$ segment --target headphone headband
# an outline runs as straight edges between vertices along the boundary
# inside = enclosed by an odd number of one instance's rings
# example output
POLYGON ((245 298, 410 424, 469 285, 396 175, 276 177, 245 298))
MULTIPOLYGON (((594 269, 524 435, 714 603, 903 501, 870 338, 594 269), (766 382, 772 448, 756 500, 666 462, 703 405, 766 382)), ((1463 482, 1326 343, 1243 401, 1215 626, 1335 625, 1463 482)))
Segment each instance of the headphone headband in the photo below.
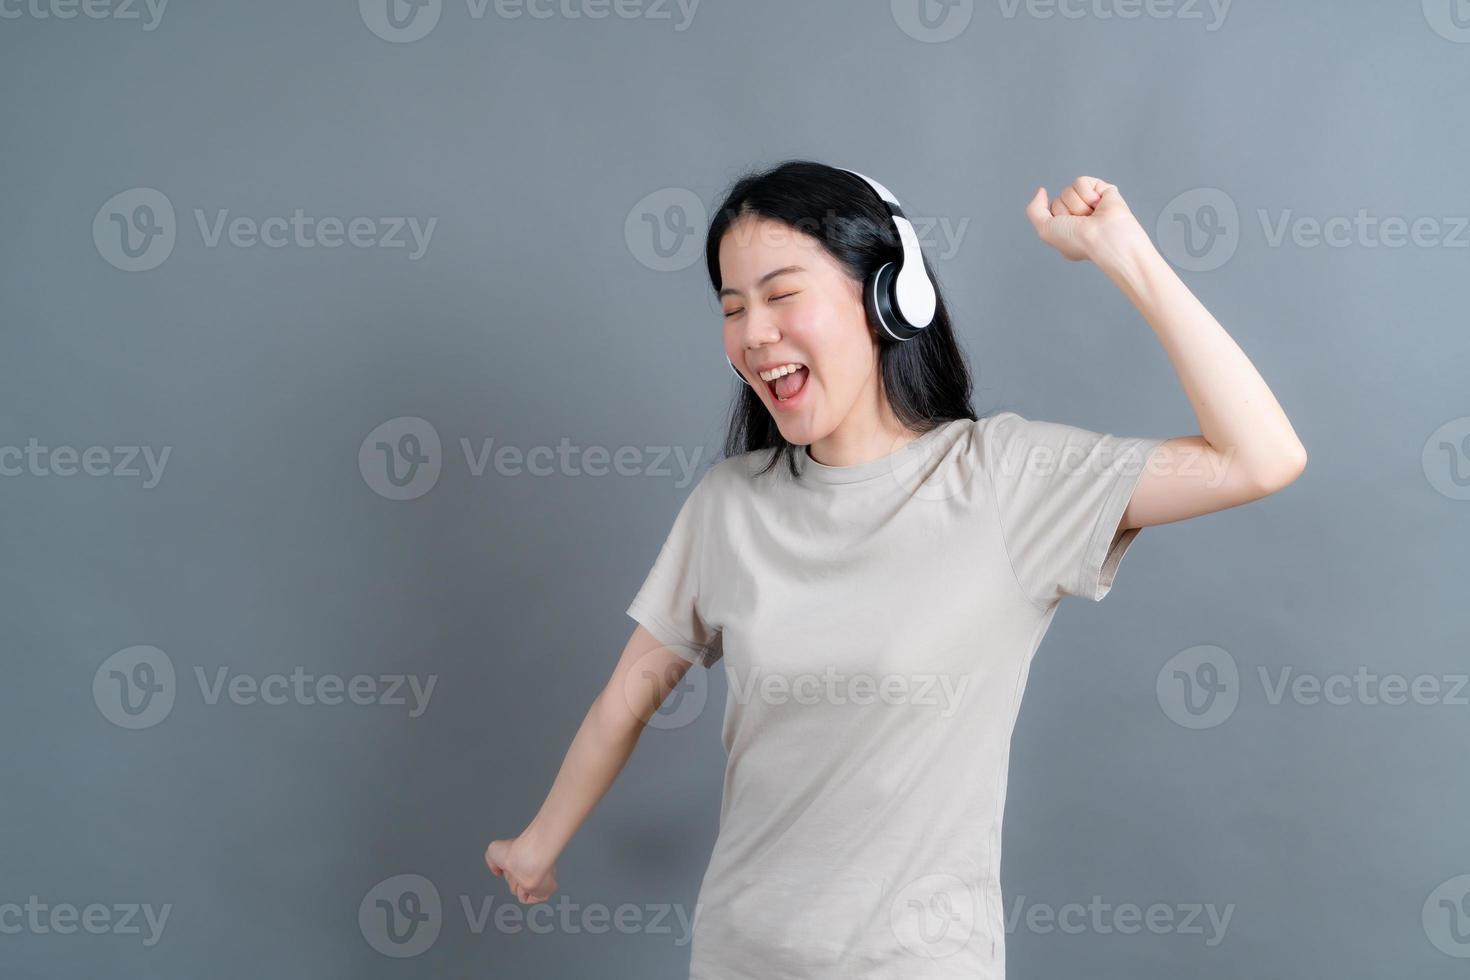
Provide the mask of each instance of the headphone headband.
MULTIPOLYGON (((884 204, 899 235, 903 256, 893 284, 891 300, 899 319, 899 331, 889 330, 898 339, 908 339, 933 321, 937 305, 936 293, 924 265, 921 247, 912 224, 904 214, 896 197, 880 183, 858 172, 845 168, 839 168, 860 178, 872 187, 884 204), (901 332, 906 336, 896 336, 901 332)), ((882 326, 889 329, 889 324, 880 320, 882 326)))

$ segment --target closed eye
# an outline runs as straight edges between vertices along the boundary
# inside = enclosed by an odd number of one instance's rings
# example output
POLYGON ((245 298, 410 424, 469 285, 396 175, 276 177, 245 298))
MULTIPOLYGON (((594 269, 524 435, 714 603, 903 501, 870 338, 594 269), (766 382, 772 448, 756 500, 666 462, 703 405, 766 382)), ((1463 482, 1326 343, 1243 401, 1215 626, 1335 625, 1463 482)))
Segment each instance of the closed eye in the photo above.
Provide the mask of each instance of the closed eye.
MULTIPOLYGON (((772 302, 791 297, 797 295, 799 291, 795 291, 795 292, 784 294, 778 296, 772 297, 772 302)), ((743 311, 742 309, 737 309, 725 313, 723 317, 727 319, 743 311)))

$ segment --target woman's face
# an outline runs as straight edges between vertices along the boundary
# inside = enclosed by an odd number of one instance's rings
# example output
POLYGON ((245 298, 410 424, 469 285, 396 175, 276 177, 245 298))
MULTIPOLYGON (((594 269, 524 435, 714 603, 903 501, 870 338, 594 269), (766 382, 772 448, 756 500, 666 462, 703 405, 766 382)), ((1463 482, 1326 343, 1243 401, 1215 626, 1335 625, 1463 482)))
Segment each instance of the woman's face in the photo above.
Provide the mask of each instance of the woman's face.
POLYGON ((877 380, 877 341, 866 322, 861 283, 853 280, 816 239, 787 224, 749 214, 733 222, 719 246, 725 351, 770 411, 786 441, 807 446, 829 435, 863 398, 873 404, 877 380), (793 362, 805 368, 773 384, 761 379, 761 372, 793 362), (804 377, 804 383, 787 401, 778 397, 777 391, 804 377))

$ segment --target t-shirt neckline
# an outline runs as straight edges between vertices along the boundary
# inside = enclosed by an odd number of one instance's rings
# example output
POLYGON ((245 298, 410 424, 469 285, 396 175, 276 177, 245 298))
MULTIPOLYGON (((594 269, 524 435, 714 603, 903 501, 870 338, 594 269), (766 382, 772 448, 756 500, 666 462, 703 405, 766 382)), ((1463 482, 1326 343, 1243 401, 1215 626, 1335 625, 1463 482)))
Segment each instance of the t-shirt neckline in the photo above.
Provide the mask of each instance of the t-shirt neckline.
POLYGON ((796 455, 799 472, 819 482, 830 484, 846 484, 869 480, 891 474, 901 465, 906 465, 919 456, 923 449, 945 430, 961 420, 957 419, 937 424, 893 452, 867 462, 842 466, 833 466, 820 463, 808 454, 809 446, 799 446, 796 455))

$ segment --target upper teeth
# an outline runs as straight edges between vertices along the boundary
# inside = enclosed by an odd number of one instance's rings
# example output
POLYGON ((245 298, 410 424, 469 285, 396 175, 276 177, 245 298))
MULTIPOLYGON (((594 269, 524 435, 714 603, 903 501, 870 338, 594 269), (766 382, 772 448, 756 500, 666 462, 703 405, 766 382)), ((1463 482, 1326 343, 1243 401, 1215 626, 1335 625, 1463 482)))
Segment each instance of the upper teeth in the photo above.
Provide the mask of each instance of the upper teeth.
POLYGON ((784 375, 792 372, 803 366, 793 362, 781 366, 764 372, 760 372, 759 376, 764 380, 770 382, 775 380, 784 375))

